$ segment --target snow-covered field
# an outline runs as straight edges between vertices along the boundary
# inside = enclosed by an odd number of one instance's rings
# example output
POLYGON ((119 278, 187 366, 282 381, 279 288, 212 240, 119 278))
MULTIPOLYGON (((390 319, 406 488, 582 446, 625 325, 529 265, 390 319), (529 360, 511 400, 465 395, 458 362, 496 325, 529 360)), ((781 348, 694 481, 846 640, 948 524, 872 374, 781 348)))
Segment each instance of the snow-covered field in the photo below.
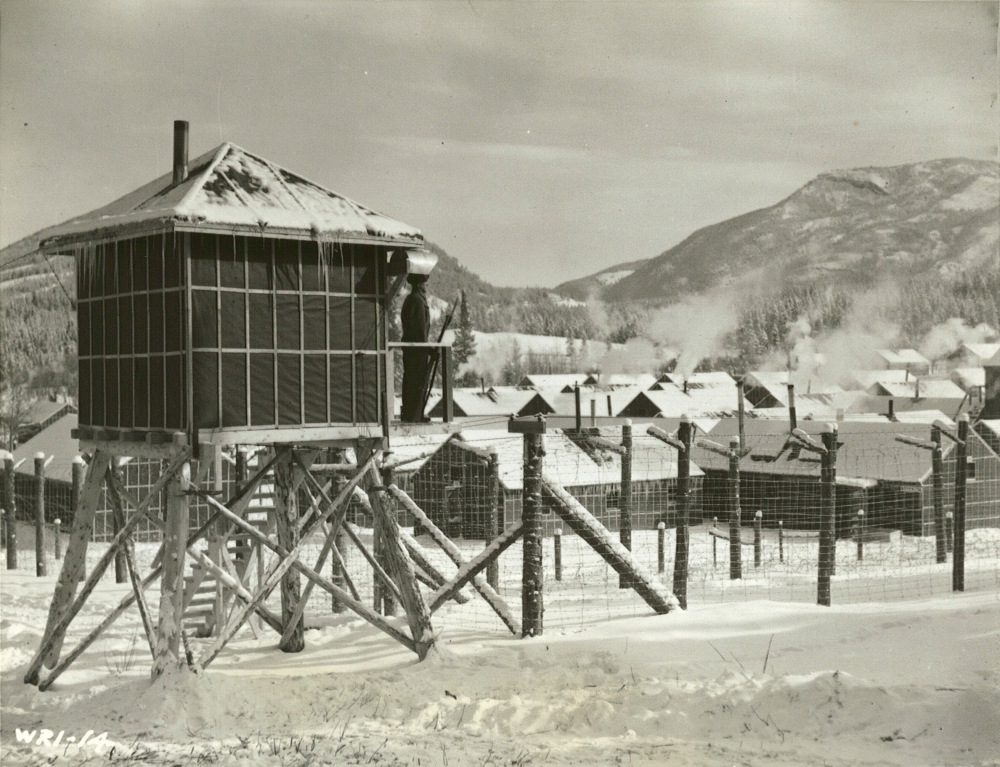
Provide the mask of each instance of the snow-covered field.
MULTIPOLYGON (((328 595, 314 592, 307 614, 306 650, 289 656, 276 651, 276 634, 243 630, 202 677, 180 671, 149 686, 148 649, 136 613, 127 613, 45 694, 21 683, 24 667, 37 647, 56 575, 36 579, 31 570, 0 571, 0 764, 80 763, 223 764, 578 765, 967 765, 1000 764, 1000 593, 997 530, 969 531, 968 593, 950 594, 950 566, 926 561, 927 540, 902 537, 866 546, 864 563, 858 563, 852 543, 840 542, 832 608, 815 607, 815 540, 786 540, 784 563, 768 540, 760 568, 753 568, 752 548, 744 547, 744 580, 729 582, 724 544, 713 567, 710 538, 703 529, 692 533, 691 609, 657 617, 571 535, 563 536, 563 580, 554 581, 551 539, 546 540, 545 634, 529 641, 511 637, 481 599, 446 606, 433 617, 440 648, 424 663, 358 618, 331 613, 328 595), (17 744, 17 734, 45 729, 65 733, 59 747, 17 744), (109 733, 103 753, 65 743, 89 730, 109 733)), ((106 576, 71 630, 71 642, 99 621, 129 589, 106 576)), ((513 547, 501 562, 501 592, 517 614, 520 548, 513 547)), ((655 532, 636 532, 632 550, 649 567, 656 568, 655 532)), ((348 563, 362 594, 370 594, 372 584, 352 558, 348 563)), ((142 543, 136 554, 147 565, 156 547, 142 543)), ((668 535, 666 579, 670 578, 673 539, 668 535)), ((455 570, 428 545, 446 573, 455 570)), ((469 555, 482 544, 465 542, 469 555)), ((91 567, 102 548, 92 546, 91 567)))

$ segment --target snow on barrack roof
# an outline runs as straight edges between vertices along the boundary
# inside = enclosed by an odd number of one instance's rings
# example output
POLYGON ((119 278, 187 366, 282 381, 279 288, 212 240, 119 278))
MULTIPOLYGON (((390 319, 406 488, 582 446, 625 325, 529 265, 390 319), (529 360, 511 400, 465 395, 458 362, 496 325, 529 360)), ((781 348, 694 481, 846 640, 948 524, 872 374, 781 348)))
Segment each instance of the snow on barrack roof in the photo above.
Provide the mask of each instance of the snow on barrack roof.
POLYGON ((190 171, 184 182, 174 185, 172 175, 168 173, 104 206, 40 232, 41 247, 51 247, 63 240, 94 232, 158 221, 255 231, 285 231, 318 237, 372 238, 418 243, 424 241, 420 230, 390 218, 278 166, 231 143, 227 142, 189 162, 190 171))

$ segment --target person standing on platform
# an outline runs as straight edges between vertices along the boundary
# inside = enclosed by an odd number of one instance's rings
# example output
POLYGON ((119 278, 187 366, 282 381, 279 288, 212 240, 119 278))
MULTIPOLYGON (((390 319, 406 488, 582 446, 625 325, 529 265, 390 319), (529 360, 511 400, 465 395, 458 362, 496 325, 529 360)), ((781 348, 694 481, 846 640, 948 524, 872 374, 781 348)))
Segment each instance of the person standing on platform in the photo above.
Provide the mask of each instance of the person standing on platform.
MULTIPOLYGON (((403 370, 401 421, 406 422, 424 422, 428 420, 423 414, 424 396, 427 388, 431 354, 429 348, 403 348, 403 370)), ((427 343, 430 326, 430 317, 425 285, 428 275, 410 274, 407 278, 412 290, 403 302, 400 315, 403 342, 427 343)))

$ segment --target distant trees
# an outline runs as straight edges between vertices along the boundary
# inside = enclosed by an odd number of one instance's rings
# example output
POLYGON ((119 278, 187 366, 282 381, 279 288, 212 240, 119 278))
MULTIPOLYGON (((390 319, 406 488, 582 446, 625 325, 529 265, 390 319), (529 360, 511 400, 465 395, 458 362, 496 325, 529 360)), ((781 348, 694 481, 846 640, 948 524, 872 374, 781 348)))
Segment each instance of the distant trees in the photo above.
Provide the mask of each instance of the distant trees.
POLYGON ((455 334, 455 340, 453 346, 453 355, 456 362, 460 364, 466 363, 476 352, 476 342, 470 317, 466 292, 461 290, 458 323, 455 334))

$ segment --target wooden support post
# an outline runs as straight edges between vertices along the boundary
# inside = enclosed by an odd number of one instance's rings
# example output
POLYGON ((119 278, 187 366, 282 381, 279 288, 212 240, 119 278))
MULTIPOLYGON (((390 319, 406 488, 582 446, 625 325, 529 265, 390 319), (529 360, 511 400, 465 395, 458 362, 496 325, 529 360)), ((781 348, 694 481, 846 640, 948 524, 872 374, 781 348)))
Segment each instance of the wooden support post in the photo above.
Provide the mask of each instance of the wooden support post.
POLYGON ((661 520, 657 526, 657 551, 658 573, 662 575, 665 571, 665 523, 661 520))
POLYGON ((864 510, 857 511, 856 536, 857 561, 863 561, 864 551, 865 521, 865 514, 864 510))
POLYGON ((945 524, 947 549, 949 553, 953 553, 954 534, 954 526, 953 513, 949 510, 946 514, 945 524))
POLYGON ((596 407, 596 399, 591 398, 590 403, 590 422, 591 428, 596 428, 597 424, 596 407))
POLYGON ((46 530, 45 517, 45 454, 39 451, 34 457, 34 505, 36 576, 41 577, 47 575, 45 551, 45 534, 46 530))
POLYGON ((967 413, 959 415, 958 424, 958 442, 956 448, 956 463, 953 529, 954 534, 952 583, 953 591, 965 591, 965 544, 966 510, 966 494, 968 466, 967 461, 967 447, 969 435, 969 417, 967 413))
POLYGON ((474 578, 487 566, 488 562, 498 558, 522 533, 522 521, 517 521, 493 541, 477 556, 460 567, 453 580, 439 587, 431 597, 430 604, 430 610, 434 612, 450 599, 454 598, 462 587, 474 578))
POLYGON ((570 528, 618 573, 629 572, 635 592, 652 608, 658 613, 667 613, 678 604, 675 598, 653 574, 646 571, 635 559, 587 509, 574 497, 550 478, 543 475, 542 486, 550 498, 554 501, 553 510, 570 528))
POLYGON ((741 546, 741 524, 739 455, 740 447, 739 437, 734 436, 730 442, 728 489, 729 539, 730 580, 741 579, 742 575, 741 546))
POLYGON ((57 560, 61 560, 62 556, 61 528, 61 520, 57 517, 54 521, 54 558, 57 560))
POLYGON ((754 568, 760 568, 762 560, 762 511, 758 510, 755 514, 754 525, 754 568))
MULTIPOLYGON (((297 499, 293 485, 291 455, 288 454, 276 464, 274 473, 275 481, 275 506, 276 526, 278 543, 286 550, 293 550, 298 544, 300 532, 297 523, 299 519, 297 499)), ((304 620, 301 615, 292 623, 295 611, 300 601, 301 595, 300 575, 297 570, 289 569, 281 580, 281 601, 284 636, 279 648, 282 652, 291 653, 301 652, 304 648, 304 620)))
MULTIPOLYGON (((487 509, 486 532, 487 544, 498 536, 500 532, 502 512, 500 484, 499 479, 499 460, 497 450, 492 447, 487 466, 487 509)), ((486 579, 490 586, 495 590, 499 589, 499 564, 498 559, 492 559, 487 566, 486 579)))
MULTIPOLYGON (((74 530, 76 517, 81 507, 81 495, 86 473, 87 465, 82 456, 78 455, 72 460, 71 477, 71 490, 70 503, 71 515, 73 520, 74 530)), ((86 579, 86 562, 81 562, 80 580, 86 579)), ((92 531, 92 527, 88 531, 88 540, 92 531)))
POLYGON ((431 612, 420 591, 415 575, 414 565, 401 541, 395 510, 385 486, 380 483, 379 471, 373 468, 371 472, 374 495, 370 495, 371 503, 382 532, 386 562, 399 592, 399 600, 406 615, 412 638, 419 659, 423 660, 435 642, 431 621, 431 612))
POLYGON ((555 528, 553 540, 554 550, 554 561, 555 581, 562 581, 562 528, 555 528))
MULTIPOLYGON (((116 537, 126 524, 126 516, 121 500, 116 492, 111 491, 110 483, 110 476, 118 477, 117 468, 117 458, 112 461, 106 479, 107 494, 112 504, 112 513, 113 531, 116 537)), ((129 580, 125 547, 120 547, 115 556, 115 583, 120 584, 129 580)))
POLYGON ((189 463, 185 462, 170 478, 167 485, 166 523, 164 533, 163 565, 156 642, 156 654, 152 670, 152 678, 156 679, 170 668, 182 664, 181 637, 184 607, 184 570, 189 518, 188 490, 191 476, 189 463))
MULTIPOLYGON (((62 632, 55 632, 55 627, 61 622, 73 601, 78 583, 84 579, 87 549, 93 526, 93 522, 105 474, 110 463, 110 456, 98 450, 91 459, 74 518, 73 530, 68 543, 66 554, 50 607, 44 636, 49 640, 50 646, 43 658, 45 667, 53 668, 58 661, 64 637, 62 632)), ((27 683, 37 684, 37 668, 34 673, 35 681, 26 679, 27 683)))
POLYGON ((931 433, 931 440, 935 446, 932 451, 932 473, 935 541, 936 547, 936 563, 943 563, 947 562, 947 547, 945 529, 944 504, 944 480, 942 440, 941 429, 937 426, 932 426, 931 433))
MULTIPOLYGON (((454 420, 453 385, 453 379, 452 350, 450 346, 445 346, 440 348, 442 392, 442 405, 443 421, 448 424, 454 420)), ((433 387, 433 380, 429 384, 433 387)))
MULTIPOLYGON (((391 486, 387 489, 421 522, 425 530, 457 567, 461 568, 466 563, 457 547, 427 516, 423 510, 414 503, 412 499, 396 486, 391 486)), ((505 602, 489 584, 481 576, 477 576, 472 579, 473 586, 515 636, 522 633, 521 626, 514 617, 505 602)))
MULTIPOLYGON (((395 502, 394 497, 379 497, 385 516, 376 514, 373 526, 375 533, 375 540, 380 544, 374 551, 375 556, 385 571, 392 572, 389 563, 390 556, 387 550, 387 541, 390 534, 383 529, 384 525, 380 520, 391 517, 394 526, 398 529, 395 502)), ((381 591, 381 605, 376 605, 376 610, 387 616, 395 616, 397 612, 397 604, 391 593, 386 590, 378 589, 377 593, 381 591)), ((381 470, 382 486, 387 487, 394 484, 394 472, 392 466, 384 466, 381 470)), ((376 580, 376 589, 379 584, 376 580)))
MULTIPOLYGON (((678 428, 678 437, 683 449, 678 449, 677 507, 675 526, 675 554, 673 578, 673 591, 681 608, 687 609, 686 597, 688 576, 689 548, 690 471, 691 447, 693 436, 691 420, 684 414, 678 428)), ((715 543, 713 538, 713 557, 715 543)))
POLYGON ((779 562, 782 563, 784 562, 784 534, 783 521, 779 519, 778 524, 778 532, 779 554, 779 562))
MULTIPOLYGON (((631 419, 627 419, 622 426, 622 440, 621 445, 624 451, 621 455, 621 482, 619 508, 619 540, 627 550, 632 551, 632 450, 633 440, 631 419)), ((619 575, 619 588, 625 589, 631 588, 632 584, 627 575, 619 575)))
MULTIPOLYGON (((339 554, 344 551, 344 538, 343 525, 331 530, 333 538, 332 545, 339 553, 331 558, 331 583, 341 589, 347 589, 347 583, 345 565, 339 554)), ((347 610, 346 606, 337 599, 335 595, 331 595, 331 609, 333 613, 340 614, 347 610)), ((334 480, 335 496, 339 494, 346 482, 345 478, 339 476, 334 480)))
POLYGON ((522 637, 540 636, 543 631, 543 565, 541 515, 542 511, 541 482, 545 452, 542 434, 528 433, 524 435, 525 457, 523 469, 523 504, 522 519, 523 523, 522 600, 522 637))
POLYGON ((817 603, 824 606, 831 606, 831 578, 833 574, 836 551, 835 522, 836 508, 836 487, 837 429, 836 424, 827 424, 822 435, 823 444, 825 451, 821 456, 821 512, 819 538, 817 603))
POLYGON ((3 462, 4 479, 2 504, 7 521, 6 538, 6 565, 9 570, 17 569, 17 539, 16 530, 17 524, 14 485, 14 462, 11 453, 6 453, 3 462))

